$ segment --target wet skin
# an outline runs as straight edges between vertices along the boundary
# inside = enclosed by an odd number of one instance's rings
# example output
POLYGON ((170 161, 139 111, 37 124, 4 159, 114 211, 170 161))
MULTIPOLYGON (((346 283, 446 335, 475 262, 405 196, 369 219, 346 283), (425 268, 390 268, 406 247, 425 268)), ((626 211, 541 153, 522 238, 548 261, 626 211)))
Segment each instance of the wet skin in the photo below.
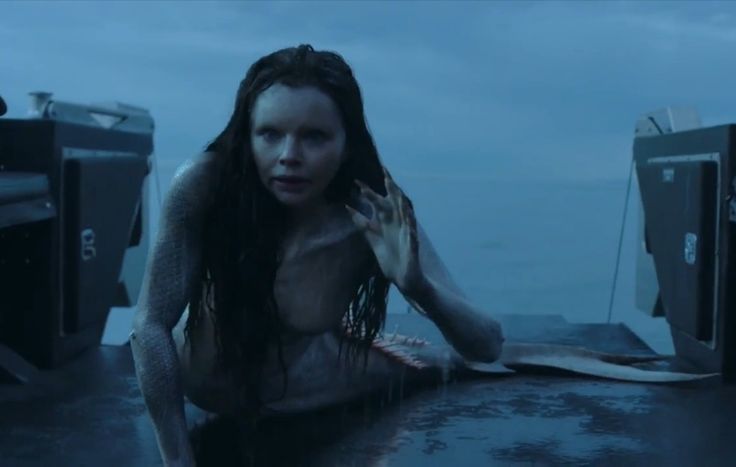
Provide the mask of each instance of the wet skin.
MULTIPOLYGON (((267 362, 262 384, 268 408, 294 412, 333 404, 388 383, 390 379, 404 374, 408 366, 377 351, 369 355, 368 371, 336 363, 338 337, 333 333, 347 309, 354 286, 367 274, 366 261, 376 259, 387 278, 407 286, 402 292, 418 310, 422 310, 437 326, 449 343, 468 360, 491 361, 499 357, 502 339, 499 324, 469 302, 452 279, 418 223, 411 222, 420 246, 409 257, 401 247, 407 228, 379 229, 383 236, 369 236, 353 212, 326 202, 322 193, 345 159, 345 134, 338 111, 329 97, 315 88, 290 88, 276 84, 257 97, 248 131, 260 181, 288 211, 287 233, 282 246, 283 259, 274 284, 275 299, 287 328, 285 358, 289 371, 289 394, 278 402, 270 396, 281 393, 281 373, 275 372, 273 359, 267 362), (421 263, 422 283, 393 278, 385 271, 408 271, 406 266, 421 263), (284 176, 302 177, 303 182, 295 184, 276 180, 284 176), (409 283, 422 286, 407 294, 409 283)), ((234 388, 217 365, 213 323, 207 316, 191 335, 197 351, 190 355, 182 333, 186 307, 193 287, 201 286, 199 277, 207 193, 212 183, 217 154, 205 153, 190 159, 177 171, 163 204, 159 233, 150 254, 131 335, 131 343, 139 385, 154 425, 159 447, 167 465, 189 465, 192 458, 182 400, 184 394, 202 408, 218 412, 236 411, 234 388)), ((382 223, 378 226, 396 227, 396 223, 382 223)))
MULTIPOLYGON (((485 369, 467 363, 500 360, 504 364, 548 366, 586 372, 598 376, 647 381, 687 380, 691 376, 674 374, 622 374, 620 365, 602 365, 612 357, 591 354, 585 350, 534 345, 504 345, 499 323, 469 302, 449 274, 417 221, 416 226, 418 257, 401 264, 407 257, 404 249, 393 256, 374 253, 400 250, 398 236, 368 236, 357 215, 325 202, 322 193, 344 158, 344 133, 331 100, 314 88, 287 89, 281 85, 258 97, 251 127, 252 147, 261 181, 290 210, 289 227, 283 247, 283 260, 273 287, 281 318, 287 327, 285 358, 290 374, 289 392, 284 399, 274 400, 281 392, 281 380, 273 359, 269 360, 263 380, 263 392, 267 408, 292 413, 337 403, 388 383, 393 378, 404 376, 414 356, 431 368, 445 367, 485 369), (410 358, 402 362, 387 357, 385 351, 372 351, 367 370, 336 363, 337 337, 333 332, 347 308, 350 290, 366 273, 366 262, 373 254, 384 272, 407 270, 407 265, 421 264, 422 286, 404 295, 415 308, 429 316, 450 345, 428 346, 422 356, 419 347, 408 345, 410 358), (308 180, 296 185, 276 182, 275 177, 292 174, 308 180)), ((183 407, 183 394, 205 409, 223 413, 237 410, 233 387, 217 365, 213 323, 207 316, 191 335, 198 351, 190 355, 182 335, 186 306, 193 287, 200 286, 198 279, 201 263, 201 235, 206 210, 205 195, 211 182, 215 155, 206 153, 187 161, 177 173, 163 204, 160 230, 149 257, 131 339, 137 377, 166 465, 192 465, 193 459, 183 407)), ((391 231, 384 222, 375 232, 391 231)), ((613 356, 617 364, 632 361, 613 356)), ((383 349, 398 346, 390 341, 383 349)))
MULTIPOLYGON (((366 265, 372 254, 359 228, 355 226, 343 206, 327 203, 321 196, 345 158, 345 133, 338 110, 328 96, 313 87, 293 88, 276 83, 255 99, 250 132, 251 147, 260 180, 276 199, 289 209, 290 227, 282 246, 283 258, 274 283, 274 292, 281 320, 287 330, 285 356, 294 393, 308 399, 305 388, 292 383, 292 375, 312 373, 313 378, 309 385, 314 392, 320 390, 314 382, 323 379, 325 383, 345 376, 347 368, 334 368, 329 365, 337 360, 336 336, 332 332, 339 324, 348 307, 356 284, 363 280, 366 265), (279 176, 294 176, 306 178, 306 182, 291 186, 278 182, 279 176), (324 378, 313 377, 321 370, 324 378)), ((211 318, 207 317, 192 335, 197 353, 191 356, 183 335, 187 312, 172 331, 182 368, 185 392, 191 400, 206 409, 217 411, 234 410, 232 387, 217 364, 214 328, 211 318)), ((404 370, 402 366, 390 361, 379 352, 370 357, 369 378, 360 378, 361 382, 375 381, 377 373, 390 377, 404 370)), ((281 376, 273 357, 264 373, 280 381, 281 376)), ((273 382, 266 378, 264 387, 271 387, 273 382)))

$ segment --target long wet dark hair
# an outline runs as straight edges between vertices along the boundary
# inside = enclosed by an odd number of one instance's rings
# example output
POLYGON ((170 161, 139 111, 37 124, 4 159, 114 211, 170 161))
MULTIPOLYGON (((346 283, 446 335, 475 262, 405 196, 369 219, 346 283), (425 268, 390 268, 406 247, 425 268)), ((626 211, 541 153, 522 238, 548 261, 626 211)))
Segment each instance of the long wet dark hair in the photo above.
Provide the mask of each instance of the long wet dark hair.
MULTIPOLYGON (((326 201, 353 205, 357 195, 354 179, 360 179, 378 193, 385 195, 381 162, 365 119, 361 92, 350 67, 339 54, 327 51, 315 51, 309 44, 280 50, 260 58, 250 67, 237 92, 233 114, 225 128, 208 146, 206 151, 216 153, 215 182, 208 201, 209 206, 203 240, 202 287, 197 287, 191 298, 185 332, 187 340, 203 316, 203 308, 207 307, 214 319, 217 336, 218 358, 242 389, 242 404, 249 411, 258 411, 262 403, 259 393, 259 383, 269 344, 277 342, 278 354, 284 374, 284 392, 287 384, 286 370, 281 353, 280 328, 273 288, 279 261, 278 252, 285 230, 286 210, 263 185, 258 176, 250 144, 251 115, 256 98, 271 85, 278 83, 292 87, 313 86, 331 97, 340 112, 346 135, 346 158, 324 193, 326 201)), ((341 335, 350 335, 347 348, 354 362, 361 350, 366 359, 369 345, 384 327, 389 283, 372 255, 361 282, 355 285, 354 295, 342 324, 341 335)))

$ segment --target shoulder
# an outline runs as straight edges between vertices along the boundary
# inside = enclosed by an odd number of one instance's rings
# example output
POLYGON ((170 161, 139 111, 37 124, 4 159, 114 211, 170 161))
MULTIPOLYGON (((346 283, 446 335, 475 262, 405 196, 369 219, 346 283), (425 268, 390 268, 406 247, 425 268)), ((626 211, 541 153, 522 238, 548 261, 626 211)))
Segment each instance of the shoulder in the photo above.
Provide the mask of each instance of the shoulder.
POLYGON ((176 170, 164 199, 163 212, 168 218, 189 217, 193 215, 201 214, 205 207, 216 173, 217 154, 210 152, 204 152, 195 155, 184 161, 176 170))
POLYGON ((171 183, 171 188, 180 187, 184 187, 195 190, 204 188, 203 184, 209 186, 214 175, 217 159, 216 153, 210 152, 203 152, 190 157, 177 167, 171 183))
POLYGON ((216 170, 218 159, 217 154, 212 152, 202 152, 191 157, 186 160, 177 168, 171 182, 170 191, 177 192, 182 192, 187 195, 200 197, 206 195, 208 191, 212 186, 216 175, 216 170))

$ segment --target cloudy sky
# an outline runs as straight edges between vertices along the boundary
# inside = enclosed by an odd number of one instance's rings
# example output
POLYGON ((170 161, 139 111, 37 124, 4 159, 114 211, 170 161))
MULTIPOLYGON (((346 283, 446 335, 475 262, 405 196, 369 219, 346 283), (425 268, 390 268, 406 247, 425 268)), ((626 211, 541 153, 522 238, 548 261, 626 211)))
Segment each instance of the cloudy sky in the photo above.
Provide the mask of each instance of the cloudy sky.
POLYGON ((237 85, 256 58, 280 48, 305 43, 339 52, 352 66, 363 91, 369 125, 385 162, 400 175, 505 178, 626 179, 633 127, 639 113, 671 105, 696 106, 706 126, 736 121, 736 95, 733 85, 736 74, 736 4, 725 2, 647 2, 625 3, 583 2, 296 2, 15 2, 0 2, 0 93, 9 104, 9 117, 25 117, 29 91, 49 90, 60 100, 84 103, 115 100, 148 108, 156 119, 156 152, 163 167, 172 167, 198 151, 226 125, 237 85))

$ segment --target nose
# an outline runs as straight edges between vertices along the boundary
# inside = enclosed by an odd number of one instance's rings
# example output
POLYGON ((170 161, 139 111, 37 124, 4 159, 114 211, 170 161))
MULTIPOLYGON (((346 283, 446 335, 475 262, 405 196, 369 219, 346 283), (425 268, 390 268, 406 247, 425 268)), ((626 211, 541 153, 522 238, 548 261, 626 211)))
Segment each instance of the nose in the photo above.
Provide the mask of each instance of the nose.
POLYGON ((286 137, 283 148, 279 157, 279 164, 289 166, 295 165, 301 163, 301 155, 300 150, 297 139, 292 137, 286 137))

